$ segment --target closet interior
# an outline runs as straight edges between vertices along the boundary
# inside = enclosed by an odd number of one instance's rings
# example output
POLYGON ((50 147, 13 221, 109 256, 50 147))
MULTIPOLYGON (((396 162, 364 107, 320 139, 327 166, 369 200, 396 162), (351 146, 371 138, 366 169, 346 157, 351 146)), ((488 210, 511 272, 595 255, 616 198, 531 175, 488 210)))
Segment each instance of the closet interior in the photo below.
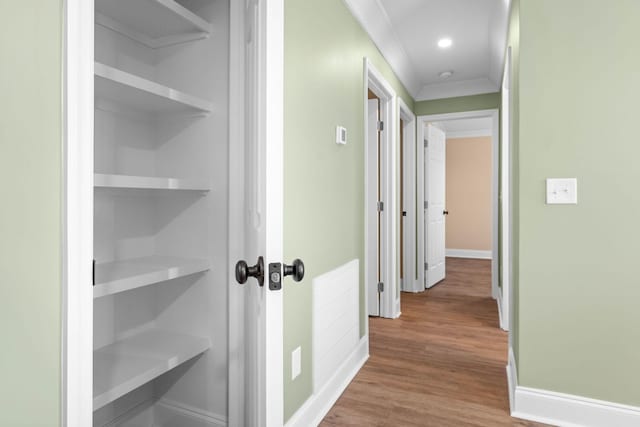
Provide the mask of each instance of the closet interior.
POLYGON ((228 152, 229 0, 95 0, 94 260, 93 426, 167 426, 200 427, 225 424, 227 407, 227 293, 228 152))

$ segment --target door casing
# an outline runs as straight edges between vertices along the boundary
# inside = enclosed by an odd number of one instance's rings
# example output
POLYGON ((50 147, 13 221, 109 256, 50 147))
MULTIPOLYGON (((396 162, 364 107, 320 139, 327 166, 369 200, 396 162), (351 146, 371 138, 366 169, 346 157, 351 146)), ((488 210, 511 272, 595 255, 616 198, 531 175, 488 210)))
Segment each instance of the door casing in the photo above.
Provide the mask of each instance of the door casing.
POLYGON ((63 96, 64 149, 63 154, 63 195, 62 300, 61 368, 62 372, 61 425, 69 427, 84 427, 92 425, 93 397, 93 289, 86 285, 92 282, 93 227, 93 180, 94 156, 92 143, 94 135, 94 2, 83 0, 65 0, 63 10, 64 33, 63 50, 64 71, 63 96))
MULTIPOLYGON (((501 267, 502 271, 502 285, 499 301, 501 309, 500 323, 503 330, 509 331, 512 323, 511 292, 513 278, 512 255, 512 220, 513 216, 512 199, 512 170, 511 127, 511 93, 510 89, 511 73, 511 47, 508 47, 505 59, 502 93, 502 110, 501 133, 502 137, 500 143, 502 155, 501 160, 501 194, 500 207, 502 215, 501 231, 502 257, 501 267)), ((511 333, 509 336, 511 341, 511 333)))
MULTIPOLYGON (((384 204, 381 222, 382 236, 381 273, 384 290, 380 296, 380 317, 397 318, 400 314, 400 298, 397 289, 399 280, 397 265, 397 181, 396 175, 397 165, 397 142, 396 121, 397 104, 395 91, 366 56, 363 61, 364 75, 363 99, 364 111, 367 111, 368 90, 372 91, 380 100, 380 117, 384 124, 384 129, 381 134, 381 186, 382 200, 384 204)), ((369 261, 371 251, 377 251, 377 236, 369 236, 368 229, 371 221, 377 221, 377 212, 370 209, 372 202, 369 198, 369 185, 376 185, 371 180, 372 175, 368 164, 369 144, 365 144, 364 156, 365 174, 365 219, 364 223, 365 249, 365 264, 364 268, 365 284, 365 301, 367 301, 375 276, 373 278, 369 261)), ((365 136, 364 141, 368 141, 367 122, 367 114, 364 121, 365 136)))
MULTIPOLYGON (((480 118, 492 118, 492 236, 492 296, 499 302, 500 295, 498 283, 498 247, 499 243, 498 234, 498 221, 499 203, 498 190, 499 168, 499 109, 494 109, 417 116, 417 140, 422 144, 426 137, 426 127, 427 123, 459 119, 480 118)), ((417 193, 418 236, 424 236, 424 209, 420 209, 424 204, 424 150, 417 150, 417 169, 416 173, 417 193)), ((424 263, 426 250, 423 238, 418 240, 418 284, 425 284, 425 276, 424 263)), ((499 303, 500 312, 501 308, 499 303)))

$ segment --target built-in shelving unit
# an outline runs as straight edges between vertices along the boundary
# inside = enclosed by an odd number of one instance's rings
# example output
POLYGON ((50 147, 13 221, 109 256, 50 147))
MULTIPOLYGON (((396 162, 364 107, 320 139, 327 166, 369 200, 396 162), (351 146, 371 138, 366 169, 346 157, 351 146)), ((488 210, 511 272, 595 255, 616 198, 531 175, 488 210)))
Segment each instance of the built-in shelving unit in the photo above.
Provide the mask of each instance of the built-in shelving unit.
POLYGON ((96 23, 111 29, 154 49, 171 45, 200 39, 208 37, 212 30, 212 25, 173 0, 96 0, 95 4, 96 16, 96 23))
POLYGON ((160 177, 135 176, 114 174, 94 174, 94 187, 99 188, 130 189, 170 190, 208 191, 209 189, 201 183, 192 180, 184 179, 160 177))
POLYGON ((98 264, 95 267, 95 275, 94 298, 106 296, 173 279, 207 271, 210 267, 208 261, 201 259, 187 259, 174 257, 152 256, 98 264))
POLYGON ((211 112, 214 105, 210 102, 132 74, 101 63, 97 62, 94 65, 96 96, 102 98, 117 102, 142 111, 156 113, 176 113, 180 112, 205 113, 211 112))
POLYGON ((94 361, 93 426, 147 427, 165 425, 191 425, 194 419, 181 408, 194 408, 195 413, 225 415, 226 409, 227 278, 228 212, 228 92, 229 0, 88 0, 95 2, 94 61, 94 168, 93 253, 94 265, 93 290, 93 357, 94 361), (163 399, 173 402, 171 409, 162 404, 163 399))
POLYGON ((207 338, 199 337, 152 329, 104 347, 94 351, 94 384, 93 401, 94 411, 142 385, 165 373, 184 362, 202 353, 211 347, 211 341, 207 338))

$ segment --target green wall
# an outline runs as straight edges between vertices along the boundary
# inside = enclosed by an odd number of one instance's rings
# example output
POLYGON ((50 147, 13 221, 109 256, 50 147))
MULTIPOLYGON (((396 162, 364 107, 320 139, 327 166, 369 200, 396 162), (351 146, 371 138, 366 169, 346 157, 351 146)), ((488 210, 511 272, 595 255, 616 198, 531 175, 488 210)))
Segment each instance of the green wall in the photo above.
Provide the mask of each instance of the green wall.
POLYGON ((640 4, 637 0, 522 0, 520 4, 519 141, 519 213, 518 372, 521 385, 640 406, 640 370, 638 366, 640 351, 640 290, 636 268, 640 245, 637 235, 640 201, 638 194, 640 146, 637 140, 638 95, 640 91, 640 56, 638 52, 640 4), (578 204, 549 206, 544 204, 546 177, 578 177, 578 204))
POLYGON ((468 111, 472 111, 490 109, 495 109, 500 107, 500 93, 491 93, 485 94, 458 97, 425 101, 415 102, 414 109, 414 113, 418 116, 422 115, 441 114, 468 111))
MULTIPOLYGON (((285 0, 285 84, 284 251, 285 263, 300 257, 306 264, 306 277, 301 283, 285 280, 284 307, 284 349, 285 419, 289 418, 312 393, 311 282, 313 278, 356 258, 360 260, 360 276, 363 277, 364 223, 364 152, 363 57, 368 57, 411 108, 413 101, 369 38, 341 0, 285 0), (302 346, 302 373, 295 381, 291 381, 291 351, 302 346), (344 147, 335 144, 335 128, 338 124, 348 129, 348 143, 344 147)), ((364 292, 361 292, 360 313, 362 336, 366 320, 364 292)))
POLYGON ((6 18, 0 28, 0 52, 2 59, 0 70, 0 91, 2 98, 0 114, 0 198, 2 205, 0 212, 0 289, 0 334, 2 338, 0 404, 1 424, 9 426, 56 426, 60 424, 61 354, 61 197, 62 107, 61 90, 62 2, 58 0, 33 0, 25 2, 3 1, 0 7, 0 15, 6 18))

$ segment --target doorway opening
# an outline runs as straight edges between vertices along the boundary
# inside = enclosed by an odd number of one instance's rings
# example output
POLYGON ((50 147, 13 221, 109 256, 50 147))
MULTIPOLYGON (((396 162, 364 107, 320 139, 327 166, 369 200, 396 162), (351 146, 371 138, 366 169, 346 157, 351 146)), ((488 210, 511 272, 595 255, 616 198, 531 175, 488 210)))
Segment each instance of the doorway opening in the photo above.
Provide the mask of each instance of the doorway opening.
POLYGON ((244 250, 258 251, 267 265, 282 261, 283 2, 188 2, 191 10, 182 5, 150 7, 129 1, 113 5, 73 0, 65 3, 64 205, 62 373, 61 423, 70 427, 113 425, 283 425, 282 291, 259 286, 256 279, 242 289, 229 268, 237 259, 257 260, 244 250), (229 28, 195 43, 191 33, 164 36, 161 20, 184 27, 185 15, 202 31, 229 28), (209 61, 211 55, 231 51, 229 60, 209 61), (240 212, 255 212, 252 229, 240 212), (235 307, 244 307, 246 316, 236 315, 235 307), (164 51, 156 43, 170 43, 164 51), (136 26, 123 25, 125 17, 136 26), (244 196, 249 188, 253 199, 244 196))
POLYGON ((397 255, 397 233, 395 225, 397 220, 396 197, 396 163, 395 130, 396 96, 394 90, 369 61, 365 57, 364 65, 365 153, 365 264, 364 268, 365 288, 368 315, 390 318, 397 318, 400 313, 400 296, 396 281, 397 273, 396 259, 397 255))
MULTIPOLYGON (((418 259, 424 262, 424 268, 418 268, 418 280, 426 289, 444 279, 444 266, 434 266, 433 262, 446 262, 446 257, 491 259, 491 295, 498 302, 498 314, 502 317, 501 290, 499 284, 499 224, 498 220, 500 209, 498 193, 499 187, 499 118, 498 109, 424 116, 418 117, 418 140, 423 142, 423 149, 418 150, 417 160, 418 206, 423 206, 418 211, 418 259), (446 170, 446 155, 455 147, 456 156, 465 162, 465 148, 464 143, 473 144, 475 140, 477 146, 465 146, 484 153, 485 159, 484 170, 486 186, 483 190, 484 196, 473 194, 482 198, 483 213, 478 212, 478 207, 469 205, 468 194, 455 201, 456 211, 452 210, 446 197, 450 193, 445 184, 449 176, 446 170), (469 247, 449 247, 448 243, 455 245, 461 242, 450 235, 448 225, 444 225, 449 219, 453 222, 465 222, 458 234, 463 238, 481 240, 469 243, 469 247), (482 218, 483 232, 478 233, 478 221, 482 218), (444 235, 445 226, 447 231, 446 240, 444 235)), ((477 167, 476 161, 469 165, 460 167, 467 173, 474 173, 469 166, 477 167)), ((458 187, 465 189, 465 183, 458 183, 458 187)), ((504 328, 502 318, 499 323, 504 328)))

